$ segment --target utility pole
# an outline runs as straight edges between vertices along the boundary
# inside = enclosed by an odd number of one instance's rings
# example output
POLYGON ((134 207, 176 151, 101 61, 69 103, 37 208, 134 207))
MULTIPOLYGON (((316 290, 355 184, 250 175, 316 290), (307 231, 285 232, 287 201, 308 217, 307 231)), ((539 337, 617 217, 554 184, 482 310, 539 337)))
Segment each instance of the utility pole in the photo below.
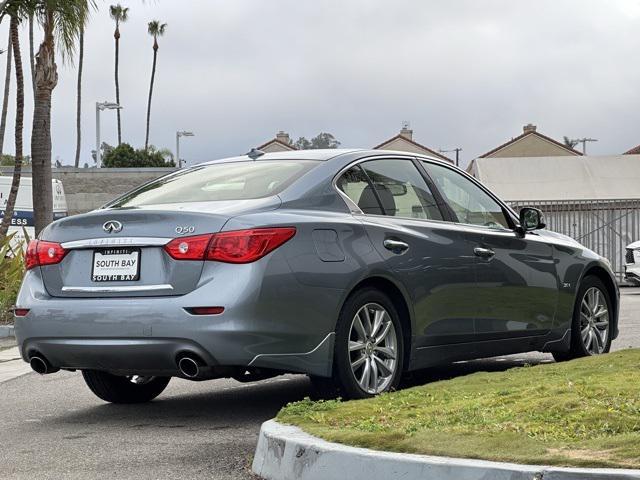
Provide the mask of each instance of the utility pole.
POLYGON ((573 140, 579 143, 582 143, 582 151, 583 155, 586 155, 586 143, 589 142, 595 142, 599 141, 596 139, 590 138, 584 137, 586 138, 577 139, 573 140))
POLYGON ((459 155, 462 150, 463 149, 459 147, 448 150, 440 149, 439 150, 440 153, 450 153, 455 152, 455 163, 456 167, 459 167, 459 155))

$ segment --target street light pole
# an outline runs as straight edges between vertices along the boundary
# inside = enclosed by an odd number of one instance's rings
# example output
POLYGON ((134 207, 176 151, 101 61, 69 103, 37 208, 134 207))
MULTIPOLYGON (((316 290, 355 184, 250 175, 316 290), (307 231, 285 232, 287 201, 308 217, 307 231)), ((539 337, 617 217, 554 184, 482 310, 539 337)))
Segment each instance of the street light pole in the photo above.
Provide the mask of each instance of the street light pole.
POLYGON ((178 168, 182 168, 182 161, 180 157, 180 138, 184 136, 185 137, 190 137, 194 136, 194 133, 189 131, 176 131, 176 158, 178 166, 178 168))
POLYGON ((114 102, 109 102, 106 101, 102 102, 96 102, 96 166, 101 169, 101 164, 102 160, 101 155, 101 143, 100 120, 100 111, 107 109, 122 109, 123 107, 118 104, 114 102))

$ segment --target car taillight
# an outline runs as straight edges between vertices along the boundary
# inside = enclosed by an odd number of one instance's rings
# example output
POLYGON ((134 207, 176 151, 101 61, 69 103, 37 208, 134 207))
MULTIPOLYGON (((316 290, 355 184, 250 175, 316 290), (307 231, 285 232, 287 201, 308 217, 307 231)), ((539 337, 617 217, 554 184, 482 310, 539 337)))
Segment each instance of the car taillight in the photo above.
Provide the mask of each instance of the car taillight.
POLYGON ((180 238, 175 239, 168 243, 164 248, 171 257, 177 260, 205 260, 239 264, 253 262, 263 257, 283 244, 295 235, 296 229, 292 227, 278 227, 274 228, 262 228, 224 232, 214 234, 180 238))
POLYGON ((177 260, 203 260, 207 248, 212 238, 212 234, 205 234, 196 236, 177 238, 165 245, 164 249, 171 257, 177 260))
POLYGON ((68 252, 58 243, 40 240, 31 240, 28 245, 25 255, 25 268, 28 270, 38 266, 43 266, 57 264, 61 262, 68 252))

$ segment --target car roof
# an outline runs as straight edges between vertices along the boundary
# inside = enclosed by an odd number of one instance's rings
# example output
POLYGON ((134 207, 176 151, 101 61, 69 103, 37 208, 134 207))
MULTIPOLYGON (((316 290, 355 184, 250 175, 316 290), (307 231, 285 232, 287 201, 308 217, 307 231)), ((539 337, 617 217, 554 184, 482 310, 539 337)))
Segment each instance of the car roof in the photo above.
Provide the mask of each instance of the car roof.
MULTIPOLYGON (((360 149, 356 148, 328 149, 306 150, 284 151, 266 153, 256 158, 256 161, 283 160, 300 160, 327 161, 348 154, 358 154, 363 157, 368 156, 393 156, 414 157, 428 160, 452 167, 451 163, 432 156, 407 151, 360 149)), ((222 163, 241 162, 254 161, 246 154, 241 156, 229 157, 200 163, 192 166, 201 166, 222 163)))
MULTIPOLYGON (((265 153, 256 159, 256 161, 275 160, 306 160, 325 161, 344 154, 364 151, 360 149, 317 149, 315 150, 305 150, 285 151, 265 153)), ((197 165, 207 165, 217 163, 221 163, 245 161, 252 161, 246 154, 241 156, 231 157, 210 161, 200 163, 197 165)))

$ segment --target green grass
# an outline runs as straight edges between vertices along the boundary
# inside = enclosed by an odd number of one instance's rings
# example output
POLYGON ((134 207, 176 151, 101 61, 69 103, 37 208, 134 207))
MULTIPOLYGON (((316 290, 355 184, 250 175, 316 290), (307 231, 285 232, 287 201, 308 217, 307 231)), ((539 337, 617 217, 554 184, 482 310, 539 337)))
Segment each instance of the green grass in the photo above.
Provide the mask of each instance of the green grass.
POLYGON ((299 426, 310 433, 330 441, 380 450, 537 464, 589 467, 640 468, 640 350, 634 349, 562 363, 518 368, 496 373, 482 372, 382 395, 374 399, 344 402, 305 400, 287 405, 276 417, 280 422, 299 426))

